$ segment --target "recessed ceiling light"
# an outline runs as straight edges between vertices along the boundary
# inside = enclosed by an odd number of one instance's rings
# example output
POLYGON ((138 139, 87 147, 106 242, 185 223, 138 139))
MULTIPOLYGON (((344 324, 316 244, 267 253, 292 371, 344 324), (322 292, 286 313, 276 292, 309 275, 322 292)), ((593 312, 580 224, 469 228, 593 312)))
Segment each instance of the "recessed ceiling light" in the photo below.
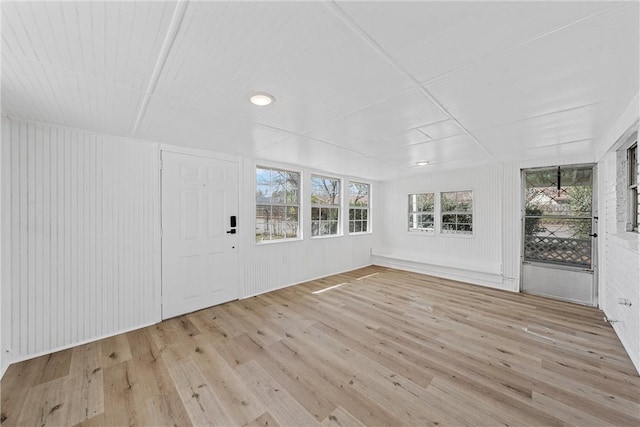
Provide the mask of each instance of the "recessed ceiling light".
POLYGON ((416 164, 418 166, 424 166, 428 165, 429 162, 424 160, 420 160, 422 161, 417 161, 416 164))
POLYGON ((275 98, 271 95, 267 93, 255 93, 250 96, 250 102, 255 105, 260 106, 266 106, 270 104, 275 101, 275 98))

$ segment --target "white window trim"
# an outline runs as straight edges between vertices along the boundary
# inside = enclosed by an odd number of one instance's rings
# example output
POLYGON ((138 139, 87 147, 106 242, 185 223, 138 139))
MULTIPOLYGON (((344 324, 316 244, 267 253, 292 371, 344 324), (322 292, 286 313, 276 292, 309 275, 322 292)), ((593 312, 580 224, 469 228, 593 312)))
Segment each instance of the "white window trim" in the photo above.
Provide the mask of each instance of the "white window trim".
POLYGON ((442 191, 438 192, 437 210, 438 210, 437 222, 438 230, 438 235, 443 237, 452 238, 456 238, 471 239, 475 238, 476 232, 476 226, 475 222, 476 214, 475 190, 466 188, 468 189, 450 190, 442 191), (442 201, 442 193, 450 193, 452 192, 471 192, 472 208, 471 214, 472 216, 472 231, 470 234, 462 233, 444 233, 442 229, 442 215, 443 215, 441 203, 442 201))
MULTIPOLYGON (((434 206, 433 210, 434 222, 433 230, 431 231, 420 229, 414 230, 410 230, 408 222, 408 217, 411 213, 407 205, 407 210, 405 218, 406 222, 405 230, 408 235, 415 236, 427 236, 432 237, 437 234, 438 220, 438 204, 437 200, 439 197, 439 193, 434 191, 420 191, 418 192, 408 193, 408 197, 412 195, 433 194, 434 200, 434 206)), ((426 211, 419 211, 422 212, 428 212, 426 211)))
POLYGON ((349 179, 345 181, 349 184, 354 183, 360 184, 364 184, 368 185, 369 191, 368 191, 367 220, 367 231, 353 232, 349 232, 349 212, 351 208, 350 201, 350 197, 348 185, 345 189, 345 206, 348 206, 345 210, 346 217, 345 228, 345 232, 350 236, 357 236, 364 235, 373 234, 372 217, 372 207, 373 203, 372 190, 373 186, 372 186, 371 182, 361 180, 355 179, 349 179))
POLYGON ((627 180, 626 184, 627 192, 627 218, 626 218, 628 226, 633 227, 632 229, 628 229, 625 231, 632 233, 640 233, 640 222, 638 219, 639 214, 638 202, 640 199, 639 191, 640 185, 638 177, 640 173, 640 161, 638 158, 638 143, 637 139, 626 148, 626 158, 627 180), (630 153, 633 148, 635 148, 636 164, 636 182, 635 186, 631 186, 631 164, 630 153), (635 188, 635 201, 633 201, 633 192, 635 188), (635 221, 635 227, 633 226, 635 221))
POLYGON ((309 195, 312 196, 312 186, 311 182, 314 176, 317 177, 326 178, 334 180, 338 180, 340 186, 339 191, 340 203, 337 205, 333 205, 315 204, 309 201, 310 205, 309 213, 310 239, 320 239, 340 237, 344 235, 343 219, 344 193, 344 179, 317 173, 310 173, 309 184, 309 195), (323 234, 315 236, 313 234, 313 223, 311 211, 314 207, 323 208, 338 208, 338 229, 336 234, 323 234))
POLYGON ((279 239, 260 241, 255 241, 255 229, 253 232, 253 236, 254 244, 257 246, 285 243, 300 242, 304 240, 303 231, 304 228, 302 223, 304 218, 303 211, 305 205, 304 200, 304 187, 303 183, 304 177, 303 171, 286 165, 266 163, 254 163, 253 166, 253 212, 252 216, 254 229, 257 225, 257 219, 256 212, 258 203, 255 197, 257 190, 256 171, 258 168, 267 169, 274 169, 283 170, 289 172, 294 172, 299 174, 298 203, 298 226, 297 237, 293 238, 279 239))

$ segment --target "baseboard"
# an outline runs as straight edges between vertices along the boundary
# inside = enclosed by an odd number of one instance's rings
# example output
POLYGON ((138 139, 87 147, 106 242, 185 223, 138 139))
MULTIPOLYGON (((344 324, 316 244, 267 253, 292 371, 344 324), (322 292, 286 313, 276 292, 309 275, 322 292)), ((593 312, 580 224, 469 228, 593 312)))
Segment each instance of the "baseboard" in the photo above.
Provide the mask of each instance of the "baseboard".
POLYGON ((348 269, 330 273, 325 274, 315 277, 304 279, 304 280, 276 287, 260 292, 240 297, 240 300, 249 298, 264 294, 289 287, 298 285, 312 281, 321 279, 330 276, 346 273, 355 270, 368 267, 374 264, 371 263, 367 264, 353 267, 348 269))
POLYGON ((446 266, 438 266, 419 262, 388 258, 374 255, 372 259, 373 264, 386 267, 444 278, 496 289, 517 292, 512 283, 504 281, 501 274, 471 271, 467 269, 458 269, 446 266))
POLYGON ((2 374, 0 379, 3 377, 6 371, 12 364, 21 362, 65 350, 98 341, 115 336, 137 330, 151 326, 161 322, 162 320, 145 324, 103 335, 96 337, 73 343, 32 354, 26 355, 22 355, 6 363, 3 359, 2 374))

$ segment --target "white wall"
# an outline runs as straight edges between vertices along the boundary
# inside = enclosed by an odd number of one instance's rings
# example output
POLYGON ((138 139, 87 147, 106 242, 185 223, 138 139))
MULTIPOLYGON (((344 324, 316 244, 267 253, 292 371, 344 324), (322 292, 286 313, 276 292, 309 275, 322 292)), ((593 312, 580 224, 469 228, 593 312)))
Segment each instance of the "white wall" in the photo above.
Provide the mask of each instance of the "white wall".
MULTIPOLYGON (((371 264, 370 249, 376 245, 379 232, 383 224, 379 214, 381 184, 356 178, 319 171, 313 171, 293 165, 287 165, 244 159, 241 166, 241 213, 239 227, 241 240, 243 244, 241 248, 241 263, 244 267, 241 271, 241 297, 247 297, 282 287, 337 273, 351 270, 371 264), (342 236, 311 238, 309 194, 308 188, 312 172, 343 179, 343 188, 351 178, 361 182, 369 182, 371 186, 371 216, 374 233, 355 235, 349 235, 345 230, 342 236), (303 185, 301 193, 302 240, 285 242, 255 243, 255 169, 256 165, 278 167, 301 172, 303 185)), ((342 209, 342 227, 347 225, 348 211, 342 209)))
POLYGON ((610 320, 616 321, 613 326, 636 368, 640 373, 640 234, 625 231, 624 225, 626 221, 624 197, 627 174, 625 156, 618 156, 616 152, 619 148, 625 149, 631 141, 629 137, 633 132, 638 130, 638 120, 640 116, 640 106, 637 95, 601 147, 600 151, 607 150, 599 160, 598 165, 601 191, 600 208, 599 238, 600 286, 600 306, 610 320), (631 306, 620 304, 620 299, 627 299, 631 301, 631 306))
POLYGON ((446 172, 425 173, 411 178, 385 183, 383 219, 385 225, 380 248, 373 253, 386 253, 391 256, 374 256, 373 261, 378 264, 417 271, 511 291, 518 291, 520 287, 521 247, 522 243, 521 228, 521 169, 546 166, 588 163, 594 163, 593 155, 566 155, 543 160, 512 162, 477 169, 446 172), (448 191, 471 189, 474 193, 474 235, 471 239, 438 235, 428 236, 407 232, 407 195, 412 193, 448 191), (412 258, 422 262, 411 262, 412 258), (454 268, 445 266, 459 266, 454 268))
POLYGON ((2 350, 4 364, 156 322, 160 315, 158 261, 159 199, 157 146, 153 144, 12 119, 2 118, 3 146, 6 156, 3 168, 11 178, 8 192, 10 217, 9 234, 3 237, 10 246, 10 258, 4 267, 10 269, 10 281, 2 283, 2 350))
POLYGON ((502 276, 502 225, 502 169, 499 165, 477 169, 443 173, 427 173, 401 180, 385 183, 383 198, 383 219, 384 227, 381 245, 374 253, 373 262, 382 265, 407 269, 503 289, 502 276), (436 232, 433 236, 407 231, 407 217, 408 194, 416 193, 454 191, 457 190, 473 190, 473 237, 445 235, 436 232))
MULTIPOLYGON (((6 248, 2 273, 8 278, 2 282, 1 294, 2 336, 2 373, 10 363, 154 323, 161 320, 159 169, 159 144, 105 135, 2 117, 2 170, 5 186, 2 218, 5 222, 2 241, 6 248)), ((303 178, 302 199, 303 240, 259 245, 255 244, 255 160, 238 158, 240 169, 240 247, 241 299, 312 279, 370 265, 370 250, 377 238, 376 233, 311 239, 307 184, 313 171, 290 165, 284 167, 301 170, 303 178)), ((372 182, 372 216, 375 228, 378 217, 375 204, 379 183, 372 182)), ((346 183, 351 177, 336 175, 346 183)), ((343 211, 343 225, 347 218, 347 211, 343 211)))

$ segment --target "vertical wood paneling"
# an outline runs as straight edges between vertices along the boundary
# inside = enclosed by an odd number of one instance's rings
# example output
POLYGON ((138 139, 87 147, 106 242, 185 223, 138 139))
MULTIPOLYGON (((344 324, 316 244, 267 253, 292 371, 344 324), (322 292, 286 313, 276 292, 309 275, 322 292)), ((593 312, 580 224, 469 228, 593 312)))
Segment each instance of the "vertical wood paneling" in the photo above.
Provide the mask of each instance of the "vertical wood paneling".
POLYGON ((5 363, 158 321, 160 281, 157 273, 159 201, 157 147, 153 144, 7 118, 3 118, 3 149, 11 160, 4 163, 11 178, 8 188, 10 234, 7 238, 11 255, 9 281, 2 287, 2 349, 5 363))
MULTIPOLYGON (((383 195, 384 211, 383 225, 385 229, 382 244, 385 250, 401 253, 411 253, 423 259, 429 258, 452 265, 461 264, 470 261, 478 265, 484 263, 489 266, 500 265, 502 261, 502 193, 503 183, 502 167, 492 166, 484 168, 453 172, 431 173, 385 183, 385 190, 383 195), (430 192, 437 193, 458 190, 473 190, 473 223, 474 231, 472 237, 443 235, 436 230, 435 235, 421 235, 407 232, 407 194, 430 192)), ((436 194, 436 206, 440 205, 439 194, 436 194)), ((436 217, 436 225, 440 222, 436 217)))
MULTIPOLYGON (((377 209, 383 203, 374 198, 378 195, 379 183, 372 183, 372 217, 374 233, 365 235, 350 236, 345 232, 344 236, 336 237, 311 239, 307 230, 310 219, 309 203, 305 201, 309 196, 308 188, 310 172, 304 170, 302 175, 301 208, 301 223, 305 238, 300 241, 260 244, 255 244, 255 205, 253 200, 241 197, 240 207, 241 211, 239 232, 242 242, 247 242, 241 246, 241 276, 242 287, 240 291, 241 298, 266 292, 305 281, 346 271, 371 264, 370 250, 377 245, 382 225, 377 209)), ((255 194, 255 161, 246 158, 242 164, 241 194, 255 194)), ((348 216, 344 210, 343 224, 348 216)), ((340 175, 331 174, 331 176, 341 177, 340 175)), ((343 177, 345 183, 349 177, 343 177)), ((289 166, 295 170, 300 168, 289 166)))

